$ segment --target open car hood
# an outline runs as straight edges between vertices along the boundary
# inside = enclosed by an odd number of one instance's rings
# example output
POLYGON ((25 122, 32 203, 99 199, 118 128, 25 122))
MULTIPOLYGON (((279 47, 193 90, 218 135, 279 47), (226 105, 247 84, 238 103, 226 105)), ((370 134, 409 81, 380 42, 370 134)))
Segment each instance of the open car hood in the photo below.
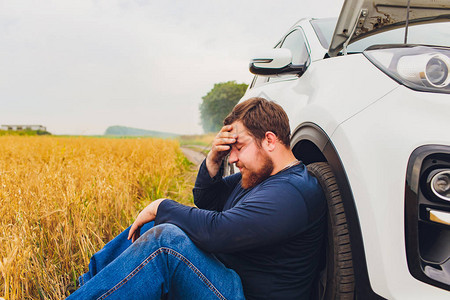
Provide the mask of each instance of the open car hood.
MULTIPOLYGON (((328 52, 330 56, 335 56, 347 45, 366 36, 381 32, 386 31, 405 26, 407 18, 407 14, 408 0, 345 0, 332 38, 328 52)), ((450 21, 450 0, 409 0, 409 15, 408 24, 423 23, 427 23, 443 21, 450 21)))

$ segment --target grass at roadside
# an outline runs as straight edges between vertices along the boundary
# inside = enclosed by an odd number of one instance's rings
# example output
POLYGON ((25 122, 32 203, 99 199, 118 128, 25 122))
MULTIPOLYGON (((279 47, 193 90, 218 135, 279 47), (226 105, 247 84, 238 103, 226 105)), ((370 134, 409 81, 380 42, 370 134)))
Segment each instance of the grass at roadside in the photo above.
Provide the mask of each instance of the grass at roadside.
POLYGON ((213 140, 216 135, 216 133, 207 133, 209 134, 197 135, 184 135, 179 137, 178 139, 180 143, 181 146, 190 145, 195 145, 199 146, 206 147, 210 146, 213 140))
POLYGON ((66 287, 74 282, 78 275, 85 272, 90 256, 98 250, 108 241, 131 224, 138 212, 153 199, 168 197, 189 205, 192 201, 189 163, 182 154, 177 141, 146 138, 142 139, 108 139, 59 137, 1 136, 0 142, 0 297, 7 299, 61 299, 67 296, 66 287))
POLYGON ((197 135, 187 135, 181 136, 177 139, 182 147, 186 147, 202 153, 206 155, 209 151, 213 140, 216 135, 216 133, 207 133, 209 134, 197 135))

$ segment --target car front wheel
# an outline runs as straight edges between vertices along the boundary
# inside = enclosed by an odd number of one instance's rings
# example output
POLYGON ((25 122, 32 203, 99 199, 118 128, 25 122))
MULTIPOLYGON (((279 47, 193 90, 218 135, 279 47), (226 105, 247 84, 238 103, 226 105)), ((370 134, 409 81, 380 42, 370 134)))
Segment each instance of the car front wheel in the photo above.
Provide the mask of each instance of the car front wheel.
POLYGON ((317 178, 326 196, 328 210, 327 225, 327 234, 324 242, 323 261, 320 272, 315 284, 313 299, 354 299, 355 282, 351 247, 346 215, 342 201, 341 194, 332 170, 328 163, 322 162, 310 163, 307 167, 310 174, 317 178))

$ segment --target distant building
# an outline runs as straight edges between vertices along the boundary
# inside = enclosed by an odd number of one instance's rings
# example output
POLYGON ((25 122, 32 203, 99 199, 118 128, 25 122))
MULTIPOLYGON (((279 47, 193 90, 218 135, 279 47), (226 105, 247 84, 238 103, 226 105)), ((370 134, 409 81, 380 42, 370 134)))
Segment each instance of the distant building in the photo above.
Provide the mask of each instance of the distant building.
POLYGON ((0 130, 12 131, 27 130, 31 130, 38 131, 38 130, 42 131, 46 131, 46 127, 45 127, 41 125, 1 125, 0 130))

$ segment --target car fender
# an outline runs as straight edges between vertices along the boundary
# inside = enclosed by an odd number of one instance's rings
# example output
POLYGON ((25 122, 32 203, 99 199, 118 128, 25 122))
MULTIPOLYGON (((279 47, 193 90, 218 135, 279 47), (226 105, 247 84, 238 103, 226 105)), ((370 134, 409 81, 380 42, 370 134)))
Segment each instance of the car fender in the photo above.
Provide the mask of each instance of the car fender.
POLYGON ((363 241, 358 215, 356 208, 354 199, 346 173, 338 153, 330 139, 324 130, 314 123, 306 122, 301 124, 294 130, 291 140, 291 147, 295 156, 306 164, 321 161, 326 161, 331 167, 336 178, 341 194, 342 199, 347 217, 347 221, 349 228, 351 247, 353 255, 353 259, 357 297, 361 299, 383 299, 374 292, 370 284, 363 241))

